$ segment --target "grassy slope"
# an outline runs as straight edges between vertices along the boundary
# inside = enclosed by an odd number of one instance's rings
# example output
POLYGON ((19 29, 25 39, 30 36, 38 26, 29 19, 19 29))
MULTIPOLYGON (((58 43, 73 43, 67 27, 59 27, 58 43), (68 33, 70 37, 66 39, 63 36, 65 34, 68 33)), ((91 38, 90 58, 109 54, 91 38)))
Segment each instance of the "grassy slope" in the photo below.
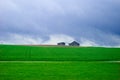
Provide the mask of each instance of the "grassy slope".
POLYGON ((17 59, 17 61, 22 60, 27 60, 32 61, 30 60, 41 61, 68 61, 68 60, 70 61, 74 61, 89 60, 89 61, 92 60, 120 60, 120 48, 110 48, 94 47, 86 47, 88 48, 82 47, 43 47, 27 46, 18 46, 12 45, 14 46, 6 45, 0 45, 0 60, 12 60, 16 61, 17 59))
POLYGON ((120 53, 120 48, 103 48, 97 47, 93 48, 91 47, 87 48, 79 47, 45 47, 25 46, 18 46, 12 45, 14 46, 8 45, 0 45, 0 80, 118 80, 120 79, 119 75, 120 71, 120 63, 115 63, 105 62, 102 60, 120 60, 120 56, 119 51, 120 53), (97 61, 95 60, 99 60, 100 61, 97 61), (34 60, 36 61, 31 61, 34 60), (90 61, 93 60, 94 60, 94 61, 90 61))
POLYGON ((62 62, 58 61, 54 62, 53 61, 49 62, 50 61, 36 62, 31 61, 23 62, 6 62, 2 61, 1 63, 0 61, 0 80, 120 80, 119 74, 120 72, 120 64, 116 63, 99 62, 74 62, 68 61, 62 62))

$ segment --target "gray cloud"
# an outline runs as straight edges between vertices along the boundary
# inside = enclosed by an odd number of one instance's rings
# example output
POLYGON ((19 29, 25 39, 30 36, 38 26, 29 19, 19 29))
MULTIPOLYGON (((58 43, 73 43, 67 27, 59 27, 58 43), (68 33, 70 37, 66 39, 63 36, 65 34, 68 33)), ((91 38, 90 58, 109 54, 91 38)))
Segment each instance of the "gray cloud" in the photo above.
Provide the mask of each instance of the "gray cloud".
POLYGON ((112 46, 116 45, 120 45, 119 41, 120 37, 120 25, 119 20, 120 22, 120 15, 119 17, 120 11, 120 1, 118 0, 92 0, 85 0, 87 1, 79 0, 34 0, 36 1, 28 0, 1 0, 0 3, 0 41, 5 40, 6 42, 9 41, 10 34, 17 34, 23 36, 27 36, 25 35, 31 36, 36 39, 37 38, 41 38, 46 41, 50 38, 51 35, 57 34, 61 34, 68 35, 81 42, 84 40, 82 39, 87 39, 86 41, 90 42, 91 41, 99 45, 108 45, 112 46))

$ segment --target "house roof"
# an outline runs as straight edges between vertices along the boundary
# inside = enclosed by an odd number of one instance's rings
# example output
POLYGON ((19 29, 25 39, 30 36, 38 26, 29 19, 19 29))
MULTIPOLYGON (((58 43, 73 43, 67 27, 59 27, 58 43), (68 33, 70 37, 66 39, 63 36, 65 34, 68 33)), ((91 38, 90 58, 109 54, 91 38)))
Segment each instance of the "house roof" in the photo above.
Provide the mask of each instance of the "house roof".
POLYGON ((62 44, 62 43, 66 43, 64 42, 58 42, 62 44))
POLYGON ((74 41, 69 44, 80 44, 78 42, 74 41))

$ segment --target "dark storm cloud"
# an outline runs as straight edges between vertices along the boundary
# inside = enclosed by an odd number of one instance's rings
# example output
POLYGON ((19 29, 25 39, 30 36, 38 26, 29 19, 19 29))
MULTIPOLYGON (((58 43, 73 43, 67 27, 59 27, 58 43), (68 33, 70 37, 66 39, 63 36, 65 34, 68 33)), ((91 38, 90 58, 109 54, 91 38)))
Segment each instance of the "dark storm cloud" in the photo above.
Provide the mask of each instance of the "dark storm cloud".
POLYGON ((34 0, 36 1, 30 0, 1 0, 0 3, 0 40, 6 39, 6 41, 10 39, 6 38, 11 36, 8 35, 13 34, 17 34, 23 36, 29 35, 32 39, 34 36, 36 40, 37 37, 44 39, 42 40, 47 40, 50 35, 55 34, 62 34, 66 35, 71 36, 77 40, 80 41, 84 38, 84 39, 89 40, 98 44, 99 45, 120 45, 119 41, 120 37, 120 25, 119 20, 120 22, 120 15, 119 17, 120 11, 120 1, 118 0, 92 0, 84 0, 86 1, 80 0, 34 0))

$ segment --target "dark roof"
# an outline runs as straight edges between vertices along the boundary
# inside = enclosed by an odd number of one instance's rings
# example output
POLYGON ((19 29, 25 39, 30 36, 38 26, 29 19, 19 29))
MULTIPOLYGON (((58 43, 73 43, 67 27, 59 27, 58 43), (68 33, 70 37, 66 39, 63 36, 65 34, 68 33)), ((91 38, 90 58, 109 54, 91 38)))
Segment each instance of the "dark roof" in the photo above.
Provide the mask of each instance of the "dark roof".
POLYGON ((62 44, 66 42, 64 42, 59 42, 59 44, 62 44))
POLYGON ((78 42, 74 41, 69 44, 70 45, 80 45, 78 42))
POLYGON ((57 43, 57 45, 65 45, 65 42, 59 42, 61 43, 57 43))
POLYGON ((79 43, 75 41, 71 42, 74 43, 79 44, 79 43))

